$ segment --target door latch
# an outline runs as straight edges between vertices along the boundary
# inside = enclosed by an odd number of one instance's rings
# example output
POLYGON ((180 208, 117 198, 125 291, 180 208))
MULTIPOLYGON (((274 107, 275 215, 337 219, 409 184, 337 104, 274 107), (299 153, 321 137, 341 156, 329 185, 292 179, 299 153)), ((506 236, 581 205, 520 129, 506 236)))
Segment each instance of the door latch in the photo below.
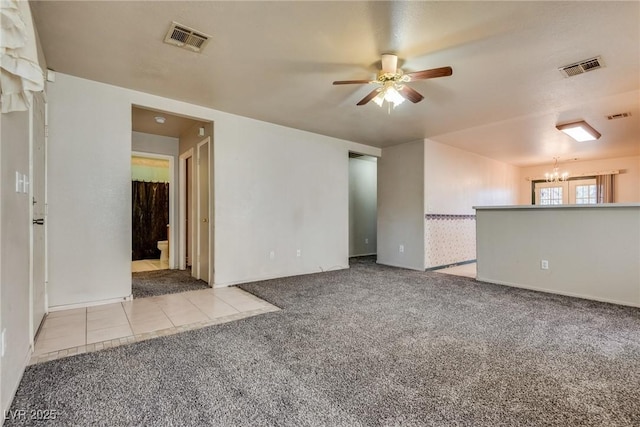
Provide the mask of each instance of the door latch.
POLYGON ((44 225, 44 219, 33 219, 33 224, 42 225, 44 225))

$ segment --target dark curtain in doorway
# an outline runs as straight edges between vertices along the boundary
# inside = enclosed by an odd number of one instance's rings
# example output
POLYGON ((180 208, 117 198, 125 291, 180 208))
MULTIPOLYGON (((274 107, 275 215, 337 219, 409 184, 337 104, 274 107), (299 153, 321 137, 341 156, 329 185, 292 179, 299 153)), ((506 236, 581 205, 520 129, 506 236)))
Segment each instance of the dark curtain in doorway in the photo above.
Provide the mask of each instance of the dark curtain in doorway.
POLYGON ((157 242, 161 240, 167 240, 167 226, 169 222, 169 183, 132 181, 132 260, 151 259, 160 259, 160 252, 157 247, 157 242))

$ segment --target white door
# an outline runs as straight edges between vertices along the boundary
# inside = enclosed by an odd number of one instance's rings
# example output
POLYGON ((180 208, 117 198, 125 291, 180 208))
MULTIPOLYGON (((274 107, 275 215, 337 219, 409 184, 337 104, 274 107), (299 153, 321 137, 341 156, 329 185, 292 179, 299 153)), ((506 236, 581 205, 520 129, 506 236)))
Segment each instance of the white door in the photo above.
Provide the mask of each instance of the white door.
POLYGON ((535 183, 535 204, 540 205, 559 205, 568 203, 568 189, 567 182, 559 182, 555 183, 543 182, 535 183))
POLYGON ((31 268, 30 275, 31 323, 31 338, 35 337, 46 312, 46 280, 45 231, 46 209, 45 202, 46 150, 45 123, 46 108, 42 92, 34 95, 30 113, 30 183, 31 181, 30 192, 32 202, 31 215, 32 228, 31 233, 31 268))
POLYGON ((209 224, 209 184, 210 180, 209 165, 209 138, 197 145, 197 180, 198 184, 197 197, 197 239, 196 278, 209 282, 209 235, 210 231, 209 224))
POLYGON ((596 180, 594 177, 589 179, 569 180, 569 204, 597 204, 596 180))

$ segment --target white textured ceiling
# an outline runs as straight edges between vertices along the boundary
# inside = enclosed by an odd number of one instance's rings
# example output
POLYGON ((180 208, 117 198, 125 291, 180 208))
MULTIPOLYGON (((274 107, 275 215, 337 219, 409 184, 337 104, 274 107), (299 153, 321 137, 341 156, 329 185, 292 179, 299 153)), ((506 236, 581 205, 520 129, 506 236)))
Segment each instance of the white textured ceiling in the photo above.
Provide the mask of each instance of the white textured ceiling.
POLYGON ((142 1, 138 2, 36 1, 31 4, 49 67, 57 71, 214 108, 219 110, 380 147, 428 138, 516 165, 548 164, 553 157, 588 159, 640 155, 640 2, 525 2, 242 2, 142 1), (372 103, 358 108, 355 104, 372 89, 368 86, 332 86, 334 80, 373 78, 381 53, 396 52, 406 72, 450 65, 454 71, 451 77, 414 82, 410 85, 426 97, 419 105, 406 102, 390 113, 372 103), (201 55, 162 43, 169 24, 174 20, 214 36, 201 55), (602 133, 600 141, 578 144, 555 129, 555 123, 584 119, 602 133), (600 55, 606 67, 571 78, 563 78, 557 67, 600 55), (631 111, 632 117, 608 122, 605 115, 631 111))

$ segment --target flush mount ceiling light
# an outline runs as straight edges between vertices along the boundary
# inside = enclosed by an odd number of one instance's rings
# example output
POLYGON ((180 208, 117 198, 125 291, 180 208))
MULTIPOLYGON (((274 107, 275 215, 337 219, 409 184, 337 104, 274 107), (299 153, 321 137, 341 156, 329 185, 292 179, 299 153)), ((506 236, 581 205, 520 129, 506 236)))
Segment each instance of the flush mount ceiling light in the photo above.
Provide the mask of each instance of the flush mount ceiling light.
POLYGON ((161 116, 155 116, 154 119, 158 124, 164 124, 166 120, 165 117, 161 116))
POLYGON ((557 129, 565 133, 578 142, 582 142, 596 140, 600 138, 601 134, 596 130, 584 121, 575 122, 559 125, 555 125, 557 129))

